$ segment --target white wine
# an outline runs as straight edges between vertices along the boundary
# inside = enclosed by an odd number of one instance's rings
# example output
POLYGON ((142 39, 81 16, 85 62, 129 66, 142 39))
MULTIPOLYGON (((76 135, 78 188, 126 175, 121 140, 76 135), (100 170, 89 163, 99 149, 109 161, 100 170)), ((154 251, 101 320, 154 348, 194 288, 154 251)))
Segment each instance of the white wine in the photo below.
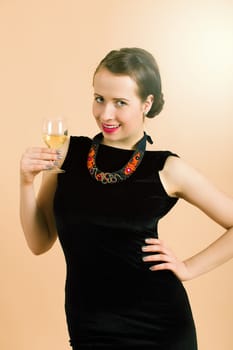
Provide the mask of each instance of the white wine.
POLYGON ((56 149, 60 148, 65 142, 67 139, 67 135, 58 135, 54 134, 48 135, 49 134, 44 134, 43 137, 44 142, 46 143, 48 147, 56 149))

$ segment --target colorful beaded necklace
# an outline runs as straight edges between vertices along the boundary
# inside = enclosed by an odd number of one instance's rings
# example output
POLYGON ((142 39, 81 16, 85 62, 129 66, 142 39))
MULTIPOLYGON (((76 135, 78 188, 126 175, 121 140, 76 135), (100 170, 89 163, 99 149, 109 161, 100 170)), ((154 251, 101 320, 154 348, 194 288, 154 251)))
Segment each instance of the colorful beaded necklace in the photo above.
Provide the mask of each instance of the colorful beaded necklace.
POLYGON ((143 158, 145 151, 146 145, 146 141, 152 144, 153 142, 150 136, 144 132, 144 136, 138 141, 136 148, 127 164, 122 167, 121 169, 114 172, 104 172, 98 169, 96 162, 97 153, 99 148, 100 143, 103 137, 102 133, 97 134, 93 139, 92 144, 89 151, 87 161, 87 167, 92 177, 103 184, 112 184, 124 181, 125 180, 134 173, 141 162, 143 158))

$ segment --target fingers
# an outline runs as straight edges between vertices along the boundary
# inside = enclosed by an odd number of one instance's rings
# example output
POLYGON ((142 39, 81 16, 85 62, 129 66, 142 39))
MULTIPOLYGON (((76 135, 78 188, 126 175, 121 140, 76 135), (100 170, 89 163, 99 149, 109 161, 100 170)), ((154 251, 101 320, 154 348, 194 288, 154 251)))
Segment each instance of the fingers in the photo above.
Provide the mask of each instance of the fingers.
POLYGON ((58 159, 58 157, 60 153, 58 151, 48 148, 44 148, 35 147, 31 148, 28 148, 25 152, 23 156, 25 159, 38 160, 42 161, 43 160, 47 160, 52 161, 58 159))
POLYGON ((145 242, 148 244, 144 246, 143 245, 142 250, 145 252, 153 252, 167 254, 168 252, 168 248, 164 243, 162 240, 154 238, 150 238, 145 240, 145 242))
POLYGON ((60 152, 53 149, 42 147, 31 147, 26 150, 22 156, 20 164, 21 177, 27 181, 25 182, 32 182, 34 178, 39 172, 47 169, 51 169, 62 157, 60 152))
POLYGON ((149 254, 143 257, 143 261, 146 262, 155 262, 156 264, 157 265, 150 266, 150 270, 154 271, 157 270, 168 269, 172 269, 172 263, 174 263, 176 259, 175 255, 173 253, 161 240, 152 238, 146 240, 147 245, 143 246, 142 249, 143 253, 144 252, 149 254))
POLYGON ((189 280, 191 277, 190 270, 189 272, 188 268, 185 263, 181 261, 176 257, 174 253, 164 242, 159 239, 153 238, 149 238, 151 239, 146 239, 146 245, 142 247, 142 251, 149 254, 143 257, 143 262, 150 263, 150 267, 148 268, 152 271, 171 270, 181 281, 189 280))
POLYGON ((49 149, 47 150, 43 148, 30 148, 25 151, 25 152, 22 157, 21 162, 21 170, 24 172, 28 172, 39 171, 44 169, 48 166, 53 164, 50 163, 52 162, 56 159, 56 155, 55 153, 50 151, 49 149))

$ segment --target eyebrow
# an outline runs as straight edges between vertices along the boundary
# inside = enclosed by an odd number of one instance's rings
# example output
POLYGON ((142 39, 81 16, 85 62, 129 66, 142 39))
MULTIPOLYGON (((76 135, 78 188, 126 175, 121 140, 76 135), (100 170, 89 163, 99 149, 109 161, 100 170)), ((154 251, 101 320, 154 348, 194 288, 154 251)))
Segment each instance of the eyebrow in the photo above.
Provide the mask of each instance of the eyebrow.
MULTIPOLYGON (((127 101, 129 102, 130 100, 126 98, 122 97, 117 97, 115 98, 112 99, 116 101, 122 100, 127 101)), ((98 97, 96 96, 104 98, 104 96, 100 94, 96 93, 93 94, 95 95, 93 96, 98 97)))

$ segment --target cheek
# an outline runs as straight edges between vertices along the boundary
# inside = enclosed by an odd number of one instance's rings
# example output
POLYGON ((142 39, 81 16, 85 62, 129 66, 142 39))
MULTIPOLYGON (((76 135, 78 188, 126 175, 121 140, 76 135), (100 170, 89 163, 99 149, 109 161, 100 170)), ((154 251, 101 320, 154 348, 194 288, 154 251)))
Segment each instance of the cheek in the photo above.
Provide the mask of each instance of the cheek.
POLYGON ((93 102, 92 107, 92 113, 95 118, 97 118, 98 114, 98 107, 95 102, 93 102))

